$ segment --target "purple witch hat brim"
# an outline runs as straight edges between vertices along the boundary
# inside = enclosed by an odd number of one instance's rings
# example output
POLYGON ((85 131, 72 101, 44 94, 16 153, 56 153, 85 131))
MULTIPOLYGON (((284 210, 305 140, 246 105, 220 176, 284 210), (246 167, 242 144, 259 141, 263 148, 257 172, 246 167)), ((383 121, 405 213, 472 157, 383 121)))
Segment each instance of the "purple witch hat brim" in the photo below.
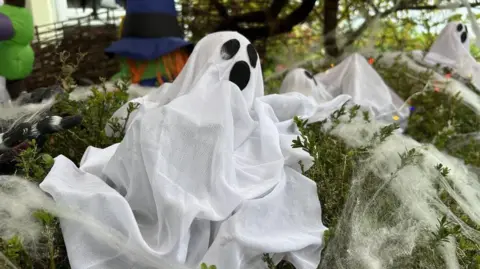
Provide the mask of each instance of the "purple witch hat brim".
POLYGON ((111 43, 113 44, 104 51, 109 55, 116 55, 138 60, 152 60, 168 54, 180 48, 185 47, 188 49, 193 49, 193 44, 181 38, 177 37, 153 38, 142 38, 124 37, 118 41, 111 43))

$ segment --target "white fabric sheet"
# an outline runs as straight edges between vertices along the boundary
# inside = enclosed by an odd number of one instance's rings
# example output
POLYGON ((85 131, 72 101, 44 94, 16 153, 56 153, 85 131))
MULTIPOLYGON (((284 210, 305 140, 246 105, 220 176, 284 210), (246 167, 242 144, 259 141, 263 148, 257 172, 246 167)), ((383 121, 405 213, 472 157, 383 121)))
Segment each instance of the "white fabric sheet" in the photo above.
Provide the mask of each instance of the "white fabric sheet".
POLYGON ((470 41, 468 28, 466 25, 459 22, 450 22, 445 26, 424 58, 425 62, 432 65, 437 65, 446 66, 454 69, 454 71, 464 78, 471 78, 474 85, 478 88, 480 88, 480 66, 470 53, 470 41))
POLYGON ((201 261, 228 269, 265 268, 262 253, 274 253, 276 262, 283 258, 290 261, 299 269, 315 269, 319 262, 325 228, 321 221, 321 210, 315 183, 301 174, 298 162, 302 161, 307 169, 312 165, 311 157, 301 149, 294 149, 290 146, 299 133, 292 119, 296 115, 319 120, 340 107, 350 96, 342 96, 320 106, 298 93, 264 96, 263 80, 258 56, 246 38, 235 32, 218 32, 207 36, 198 43, 179 77, 173 83, 141 100, 150 99, 151 106, 143 105, 132 122, 122 142, 105 149, 89 148, 83 158, 79 169, 64 156, 56 157, 54 166, 40 187, 51 195, 56 202, 65 206, 79 208, 93 218, 129 239, 122 244, 113 246, 92 236, 95 232, 79 221, 60 220, 72 269, 90 269, 163 268, 161 260, 167 259, 196 269, 201 261), (146 254, 137 256, 132 248, 146 254))
POLYGON ((354 53, 343 60, 341 63, 325 72, 315 75, 315 79, 325 85, 328 92, 333 96, 337 96, 341 94, 351 95, 353 103, 357 104, 371 111, 377 120, 382 122, 391 123, 395 121, 404 127, 408 118, 410 112, 408 106, 402 107, 404 101, 392 90, 388 87, 380 76, 361 54, 354 53), (396 115, 399 119, 393 119, 396 115))

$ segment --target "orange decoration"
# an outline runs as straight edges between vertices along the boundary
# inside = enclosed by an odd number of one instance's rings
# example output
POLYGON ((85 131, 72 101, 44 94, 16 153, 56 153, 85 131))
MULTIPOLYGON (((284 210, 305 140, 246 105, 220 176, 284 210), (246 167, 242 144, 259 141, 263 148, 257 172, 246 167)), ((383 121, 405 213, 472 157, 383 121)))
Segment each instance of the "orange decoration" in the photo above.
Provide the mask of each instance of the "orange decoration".
POLYGON ((371 66, 374 62, 374 59, 373 58, 369 58, 369 60, 368 61, 371 66))

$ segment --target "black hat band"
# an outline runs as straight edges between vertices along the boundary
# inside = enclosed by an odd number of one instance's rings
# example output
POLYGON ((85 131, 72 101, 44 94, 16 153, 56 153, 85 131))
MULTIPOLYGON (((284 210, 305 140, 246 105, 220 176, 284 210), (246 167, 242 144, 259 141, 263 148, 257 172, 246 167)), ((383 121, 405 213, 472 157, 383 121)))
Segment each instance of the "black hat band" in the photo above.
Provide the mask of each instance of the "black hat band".
POLYGON ((162 13, 132 13, 126 15, 123 23, 123 27, 121 36, 124 37, 149 38, 176 37, 183 38, 183 31, 180 27, 177 20, 176 16, 168 14, 162 13))

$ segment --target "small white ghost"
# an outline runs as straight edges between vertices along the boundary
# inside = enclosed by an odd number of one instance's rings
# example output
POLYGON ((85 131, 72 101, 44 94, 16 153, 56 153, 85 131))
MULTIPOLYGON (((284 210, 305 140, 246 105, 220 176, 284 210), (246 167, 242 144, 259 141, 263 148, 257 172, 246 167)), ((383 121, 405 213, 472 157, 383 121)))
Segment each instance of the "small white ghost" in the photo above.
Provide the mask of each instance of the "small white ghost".
POLYGON ((466 79, 471 79, 473 83, 476 87, 480 87, 480 66, 470 53, 470 44, 468 27, 464 24, 457 22, 450 22, 441 32, 427 54, 424 59, 428 64, 434 65, 441 64, 439 65, 452 68, 454 72, 466 79))
POLYGON ((464 24, 457 22, 449 22, 441 32, 433 44, 425 57, 425 61, 431 64, 439 64, 449 66, 449 67, 461 69, 463 65, 468 64, 469 61, 474 60, 470 54, 470 42, 468 32, 468 27, 464 24))
POLYGON ((327 91, 335 97, 344 94, 351 96, 353 103, 357 104, 368 110, 375 115, 375 119, 389 122, 393 121, 404 122, 408 117, 410 112, 408 107, 402 107, 403 102, 386 84, 381 77, 362 55, 354 53, 333 68, 326 72, 315 75, 316 80, 326 84, 327 91))
POLYGON ((332 100, 333 98, 326 90, 324 85, 316 80, 310 72, 302 68, 297 68, 290 71, 286 76, 283 81, 279 91, 282 94, 290 92, 298 92, 304 94, 304 95, 313 97, 318 103, 321 103, 332 100))

